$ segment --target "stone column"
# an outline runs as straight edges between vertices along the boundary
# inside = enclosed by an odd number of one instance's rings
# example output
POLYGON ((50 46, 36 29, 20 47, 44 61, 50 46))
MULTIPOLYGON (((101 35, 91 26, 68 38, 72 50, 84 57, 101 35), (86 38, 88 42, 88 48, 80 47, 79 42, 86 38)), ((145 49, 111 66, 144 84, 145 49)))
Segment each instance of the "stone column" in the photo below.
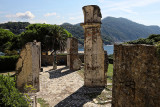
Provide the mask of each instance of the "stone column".
POLYGON ((67 41, 67 66, 69 66, 70 70, 76 70, 80 69, 82 63, 78 56, 78 40, 77 39, 72 37, 73 38, 68 38, 67 41))
POLYGON ((105 86, 107 81, 106 82, 106 77, 105 73, 106 73, 108 68, 108 64, 106 60, 105 59, 105 54, 103 47, 103 43, 102 41, 100 27, 101 29, 101 14, 100 9, 98 6, 94 5, 88 5, 90 6, 85 6, 83 7, 84 19, 84 23, 81 24, 81 25, 84 29, 85 33, 84 48, 84 64, 85 62, 84 71, 84 85, 87 86, 92 87, 101 86, 105 86))
POLYGON ((39 91, 39 74, 41 66, 41 43, 39 42, 33 41, 35 42, 30 42, 25 45, 22 50, 20 54, 20 56, 17 63, 16 68, 17 73, 16 74, 16 84, 17 88, 21 91, 24 91, 24 87, 27 83, 27 85, 31 85, 37 90, 35 91, 39 91))

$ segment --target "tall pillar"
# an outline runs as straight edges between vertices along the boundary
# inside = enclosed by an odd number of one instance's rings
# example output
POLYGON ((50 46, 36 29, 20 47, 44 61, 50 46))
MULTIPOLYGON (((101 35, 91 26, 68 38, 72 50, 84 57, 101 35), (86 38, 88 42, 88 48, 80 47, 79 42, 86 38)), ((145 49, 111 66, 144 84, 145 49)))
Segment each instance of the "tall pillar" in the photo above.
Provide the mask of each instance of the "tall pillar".
POLYGON ((70 37, 72 38, 68 38, 67 41, 67 66, 69 66, 70 70, 77 70, 81 68, 81 64, 82 64, 81 60, 79 59, 78 52, 78 40, 76 38, 70 37))
POLYGON ((84 85, 87 86, 92 87, 101 86, 105 86, 107 81, 106 82, 106 77, 105 73, 106 73, 108 68, 108 64, 106 60, 105 59, 106 52, 104 52, 102 39, 101 36, 101 30, 100 32, 101 24, 101 14, 100 9, 98 6, 94 5, 88 5, 90 6, 85 6, 83 7, 84 19, 84 23, 81 24, 81 25, 84 29, 85 32, 84 37, 85 35, 84 46, 84 64, 85 62, 84 71, 84 85))

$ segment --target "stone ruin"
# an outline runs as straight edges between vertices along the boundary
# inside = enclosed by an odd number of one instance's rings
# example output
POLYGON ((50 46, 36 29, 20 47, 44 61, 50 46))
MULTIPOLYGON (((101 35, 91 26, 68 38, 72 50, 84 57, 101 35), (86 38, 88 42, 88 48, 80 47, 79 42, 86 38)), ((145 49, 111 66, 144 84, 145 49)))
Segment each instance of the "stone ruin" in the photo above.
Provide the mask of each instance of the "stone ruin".
POLYGON ((84 19, 84 23, 81 24, 81 25, 84 29, 85 33, 84 48, 84 64, 85 62, 84 71, 84 84, 85 86, 94 87, 101 86, 105 86, 107 82, 105 73, 107 72, 108 68, 108 62, 106 61, 107 59, 105 58, 107 55, 103 48, 103 43, 102 41, 100 27, 101 29, 101 19, 102 15, 101 14, 100 9, 98 6, 94 5, 88 5, 90 6, 85 6, 83 7, 84 19))
POLYGON ((80 59, 79 60, 78 51, 78 40, 77 39, 72 37, 73 38, 68 38, 67 41, 67 65, 70 69, 71 70, 79 70, 81 67, 82 63, 80 59))
POLYGON ((17 88, 21 91, 24 91, 24 87, 27 83, 27 85, 31 85, 37 90, 35 91, 39 91, 39 74, 41 67, 41 43, 39 42, 33 41, 35 42, 30 42, 25 45, 22 50, 20 54, 20 56, 17 63, 16 68, 17 73, 16 74, 16 84, 17 88))
POLYGON ((160 105, 160 59, 157 53, 157 49, 156 46, 150 45, 127 45, 123 44, 117 45, 115 43, 114 48, 114 65, 113 80, 112 103, 112 107, 159 107, 160 105))

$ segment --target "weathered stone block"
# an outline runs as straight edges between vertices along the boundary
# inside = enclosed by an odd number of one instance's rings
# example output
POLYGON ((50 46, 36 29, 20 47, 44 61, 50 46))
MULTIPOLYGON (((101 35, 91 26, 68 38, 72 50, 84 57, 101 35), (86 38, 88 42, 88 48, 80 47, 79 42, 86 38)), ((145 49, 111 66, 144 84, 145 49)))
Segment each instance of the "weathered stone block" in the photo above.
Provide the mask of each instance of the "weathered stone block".
POLYGON ((32 85, 38 92, 39 90, 39 74, 41 66, 41 46, 40 42, 30 42, 26 44, 22 50, 16 66, 17 73, 16 74, 17 79, 16 80, 16 85, 19 90, 22 91, 24 90, 24 86, 27 84, 28 85, 32 85))
POLYGON ((77 70, 81 68, 82 63, 80 59, 79 60, 78 51, 78 40, 77 39, 72 37, 73 38, 68 38, 67 41, 67 67, 68 65, 70 69, 73 70, 77 70))
POLYGON ((156 47, 151 45, 127 45, 123 44, 117 45, 115 43, 114 48, 114 65, 113 80, 112 103, 112 107, 159 107, 160 103, 160 59, 158 58, 157 51, 156 47))
POLYGON ((107 72, 108 68, 108 61, 105 60, 108 60, 104 57, 106 57, 106 52, 104 52, 100 29, 101 25, 101 15, 99 7, 94 5, 89 5, 91 6, 85 6, 83 7, 84 17, 84 23, 80 25, 84 26, 83 27, 85 32, 84 49, 84 64, 85 62, 84 71, 84 85, 87 86, 92 87, 101 86, 105 86, 107 81, 106 82, 106 77, 105 73, 107 72))
POLYGON ((101 23, 101 20, 102 16, 100 10, 100 8, 98 6, 94 5, 87 5, 89 6, 85 6, 83 7, 84 19, 84 23, 101 23))

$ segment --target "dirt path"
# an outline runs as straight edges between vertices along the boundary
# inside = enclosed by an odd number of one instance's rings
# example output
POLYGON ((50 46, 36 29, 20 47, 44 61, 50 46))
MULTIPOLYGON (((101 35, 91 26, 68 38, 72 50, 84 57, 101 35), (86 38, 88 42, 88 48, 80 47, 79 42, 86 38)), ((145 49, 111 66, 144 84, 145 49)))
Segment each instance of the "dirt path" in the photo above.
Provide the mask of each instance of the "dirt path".
POLYGON ((72 71, 67 68, 68 67, 62 66, 58 66, 58 69, 56 70, 49 70, 53 67, 46 67, 42 70, 44 71, 40 73, 40 92, 37 93, 37 97, 40 98, 42 98, 48 102, 51 107, 83 107, 111 107, 111 105, 109 104, 104 105, 100 105, 93 103, 92 98, 94 96, 96 96, 100 94, 104 89, 102 88, 87 88, 83 86, 83 80, 80 76, 76 71, 72 71))

